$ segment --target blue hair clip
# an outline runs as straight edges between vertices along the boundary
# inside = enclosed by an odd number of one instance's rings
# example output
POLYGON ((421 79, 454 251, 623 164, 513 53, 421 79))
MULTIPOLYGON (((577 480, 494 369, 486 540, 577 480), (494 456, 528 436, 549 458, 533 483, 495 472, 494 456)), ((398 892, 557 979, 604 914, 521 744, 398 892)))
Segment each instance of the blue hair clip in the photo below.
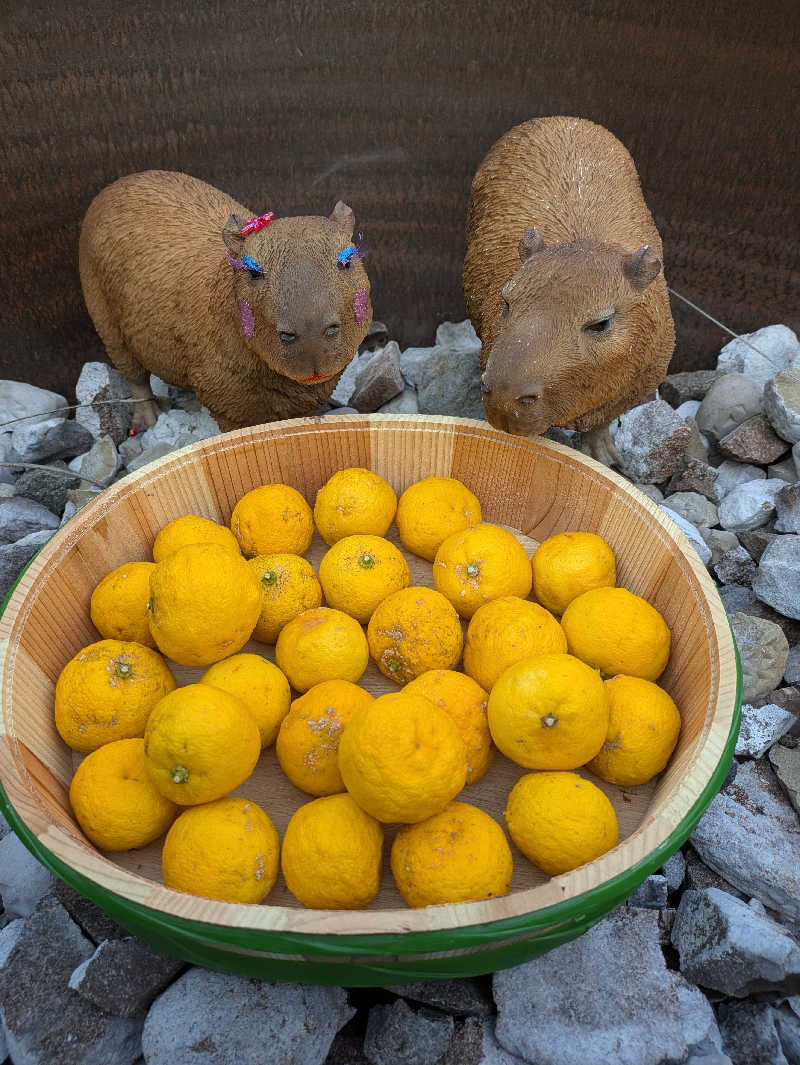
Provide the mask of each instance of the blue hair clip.
POLYGON ((351 243, 337 254, 337 264, 341 267, 347 269, 353 262, 363 260, 368 253, 368 249, 363 248, 363 234, 359 234, 358 244, 355 246, 351 243))
POLYGON ((253 274, 260 276, 263 276, 263 269, 257 262, 248 255, 243 255, 241 261, 243 266, 253 274))
POLYGON ((341 265, 346 265, 355 253, 355 247, 352 243, 338 253, 337 258, 337 262, 341 265))

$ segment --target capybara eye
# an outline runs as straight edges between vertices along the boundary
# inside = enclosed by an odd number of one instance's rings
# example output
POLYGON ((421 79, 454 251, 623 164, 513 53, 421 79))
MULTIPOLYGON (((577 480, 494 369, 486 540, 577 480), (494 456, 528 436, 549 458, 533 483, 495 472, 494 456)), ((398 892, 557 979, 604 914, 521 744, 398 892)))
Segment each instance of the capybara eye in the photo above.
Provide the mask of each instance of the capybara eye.
POLYGON ((278 334, 279 338, 282 342, 287 344, 292 343, 296 340, 296 334, 291 332, 279 332, 278 334))
POLYGON ((589 323, 584 327, 584 331, 600 334, 606 333, 609 331, 611 323, 611 317, 589 323))
POLYGON ((349 270, 351 267, 351 259, 347 258, 349 259, 343 260, 339 260, 337 263, 338 267, 343 270, 349 270))
POLYGON ((324 332, 325 336, 330 337, 336 336, 340 330, 340 326, 337 324, 331 324, 326 328, 324 332))
POLYGON ((249 272, 250 278, 254 280, 262 279, 264 275, 262 270, 258 269, 250 269, 249 272))

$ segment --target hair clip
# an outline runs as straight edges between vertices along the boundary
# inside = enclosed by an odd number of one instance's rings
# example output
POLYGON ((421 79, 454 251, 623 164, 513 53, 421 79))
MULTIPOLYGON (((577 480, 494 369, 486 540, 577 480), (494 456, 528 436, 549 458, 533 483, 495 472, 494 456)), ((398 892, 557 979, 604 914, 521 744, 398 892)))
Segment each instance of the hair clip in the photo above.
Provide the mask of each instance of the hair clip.
POLYGON ((241 235, 246 236, 267 226, 274 220, 274 212, 270 211, 260 216, 257 216, 245 222, 241 229, 241 235))
POLYGON ((252 257, 245 255, 238 259, 232 258, 229 254, 228 259, 229 265, 236 271, 249 271, 252 277, 263 277, 264 273, 263 269, 252 257))
POLYGON ((357 245, 350 244, 337 254, 337 264, 344 269, 349 269, 352 262, 364 260, 369 252, 369 249, 363 248, 363 234, 359 234, 359 239, 357 245))

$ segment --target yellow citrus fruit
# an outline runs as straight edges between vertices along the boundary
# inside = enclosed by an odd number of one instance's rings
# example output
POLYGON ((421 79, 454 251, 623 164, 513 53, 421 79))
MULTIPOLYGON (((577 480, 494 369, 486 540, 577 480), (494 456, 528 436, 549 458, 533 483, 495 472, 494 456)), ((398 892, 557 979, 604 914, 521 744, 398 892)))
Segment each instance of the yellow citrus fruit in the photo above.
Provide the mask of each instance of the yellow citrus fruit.
POLYGON ((405 686, 403 694, 422 695, 446 711, 455 721, 466 747, 467 755, 467 784, 471 784, 483 777, 495 754, 488 725, 487 714, 488 693, 469 676, 452 670, 436 669, 425 672, 405 686))
POLYGON ((313 520, 311 508, 303 496, 293 487, 278 482, 261 486, 248 492, 236 503, 231 516, 231 529, 243 554, 248 558, 273 553, 288 553, 302 555, 309 549, 313 535, 313 520))
POLYGON ((599 753, 587 764, 587 768, 605 780, 626 787, 644 784, 664 769, 676 745, 681 727, 681 720, 678 708, 668 693, 654 683, 640 678, 619 675, 604 683, 611 709, 606 739, 599 753))
POLYGON ((79 765, 70 784, 69 799, 79 825, 89 840, 103 851, 121 851, 145 846, 165 833, 178 813, 178 807, 156 789, 146 770, 143 738, 131 738, 108 743, 88 755, 79 765))
POLYGON ((378 604, 391 594, 409 586, 411 580, 409 568, 405 558, 396 546, 384 537, 360 534, 345 537, 337 541, 322 558, 319 569, 319 579, 328 605, 347 613, 363 624, 367 623, 378 604))
POLYGON ((156 704, 176 687, 175 679, 161 656, 155 651, 133 642, 106 639, 89 645, 77 653, 59 674, 55 690, 55 725, 64 742, 74 750, 88 753, 109 742, 143 736, 149 715, 156 704))
POLYGON ((398 502, 395 520, 401 542, 406 549, 432 562, 441 543, 453 534, 481 522, 481 508, 478 499, 463 483, 454 478, 430 476, 413 484, 403 492, 398 502))
POLYGON ((316 526, 326 543, 332 545, 342 538, 357 534, 385 535, 394 519, 398 499, 391 486, 378 474, 363 468, 348 468, 334 473, 317 493, 313 513, 316 526))
POLYGON ((545 608, 560 616, 571 601, 579 595, 594 588, 616 586, 616 567, 615 556, 606 541, 597 534, 579 531, 565 531, 545 539, 534 553, 532 560, 534 595, 545 608))
POLYGON ((431 669, 453 669, 460 660, 463 643, 463 633, 456 610, 441 593, 423 586, 412 586, 390 595, 380 603, 371 616, 367 629, 369 652, 383 675, 402 685, 431 669))
POLYGON ((511 665, 524 658, 539 654, 567 652, 566 636, 555 617, 541 605, 514 596, 505 596, 485 604, 478 609, 470 620, 466 635, 463 660, 463 669, 489 692, 501 673, 511 665))
POLYGON ((258 726, 239 699, 208 684, 197 683, 176 689, 158 703, 149 717, 144 736, 145 760, 150 777, 162 795, 181 805, 207 803, 226 795, 250 776, 260 756, 261 744, 258 726))
POLYGON ((398 889, 408 905, 412 907, 481 900, 506 894, 510 886, 513 873, 513 860, 510 848, 502 828, 486 813, 474 806, 463 802, 451 802, 439 813, 421 822, 403 827, 398 832, 391 849, 391 870, 398 889))
POLYGON ((337 794, 316 799, 298 808, 291 818, 284 834, 281 855, 281 867, 288 889, 303 906, 321 909, 363 909, 375 898, 380 885, 383 839, 383 831, 379 822, 367 813, 347 794, 337 794))
POLYGON ((277 665, 286 675, 294 689, 302 693, 324 680, 341 679, 356 683, 364 673, 369 659, 367 640, 361 627, 356 620, 338 609, 320 607, 302 613, 287 623, 278 637, 275 652, 277 665))
POLYGON ((159 649, 170 659, 187 666, 206 666, 239 651, 250 637, 261 610, 261 585, 242 556, 216 544, 198 543, 177 549, 157 564, 150 581, 150 630, 159 649))
POLYGON ((283 626, 302 612, 320 606, 322 602, 322 588, 310 563, 299 555, 277 553, 257 556, 247 563, 261 583, 261 612, 251 637, 267 644, 274 644, 283 626))
POLYGON ((92 593, 90 603, 91 620, 102 637, 136 642, 155 649, 156 645, 150 632, 147 605, 150 598, 150 577, 156 566, 151 562, 131 562, 118 567, 101 580, 92 593))
POLYGON ((531 590, 532 574, 530 562, 524 548, 510 532, 496 525, 484 523, 449 536, 439 547, 433 565, 434 586, 451 602, 462 617, 471 618, 480 606, 499 597, 516 596, 524 599, 531 590))
POLYGON ((268 747, 274 742, 282 721, 289 711, 291 696, 288 680, 278 667, 259 655, 245 653, 232 656, 211 666, 202 677, 200 682, 208 684, 227 692, 240 700, 255 721, 259 729, 262 749, 268 747))
POLYGON ((356 713, 342 734, 339 746, 339 768, 347 790, 361 807, 380 821, 409 823, 420 821, 437 813, 463 788, 466 778, 466 749, 457 726, 449 714, 422 696, 394 693, 382 696, 356 713))
POLYGON ((571 655, 557 653, 540 655, 521 660, 504 671, 493 687, 488 700, 488 720, 493 740, 499 749, 513 761, 527 768, 546 770, 568 770, 584 765, 601 749, 607 733, 609 713, 607 697, 600 674, 571 655))
POLYGON ((346 790, 338 767, 338 747, 343 730, 358 710, 374 701, 373 696, 364 689, 346 680, 330 680, 315 685, 294 701, 279 730, 276 743, 276 753, 283 772, 298 789, 320 797, 346 790))
POLYGON ((163 880, 167 887, 193 895, 229 902, 254 904, 262 901, 269 893, 277 879, 280 847, 278 833, 265 811, 254 802, 242 797, 231 796, 196 806, 181 813, 170 828, 163 845, 161 859, 163 880))
POLYGON ((158 532, 153 545, 153 560, 157 563, 179 548, 196 543, 213 543, 239 554, 239 545, 230 529, 212 520, 196 515, 185 515, 169 522, 158 532))
POLYGON ((621 587, 606 587, 585 592, 570 603, 560 620, 567 638, 569 652, 608 676, 622 674, 654 681, 661 675, 669 659, 671 644, 671 633, 661 614, 643 598, 621 587))
POLYGON ((597 858, 618 844, 618 824, 613 805, 597 786, 572 772, 539 772, 523 775, 513 788, 507 801, 505 818, 510 838, 524 855, 551 876, 563 874, 597 858))

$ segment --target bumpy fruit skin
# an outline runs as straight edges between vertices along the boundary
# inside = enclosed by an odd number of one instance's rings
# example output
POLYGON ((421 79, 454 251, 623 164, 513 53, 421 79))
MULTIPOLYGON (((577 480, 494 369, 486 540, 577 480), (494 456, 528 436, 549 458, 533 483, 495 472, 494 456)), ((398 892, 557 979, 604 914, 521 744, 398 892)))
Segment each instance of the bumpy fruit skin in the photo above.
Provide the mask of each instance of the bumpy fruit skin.
POLYGON ((572 601, 562 615, 561 624, 567 638, 569 652, 607 676, 626 675, 656 681, 665 668, 670 656, 671 633, 661 614, 645 599, 622 587, 595 589, 584 593, 572 601))
POLYGON ((507 669, 492 688, 488 703, 488 721, 494 743, 507 757, 526 768, 545 770, 569 770, 582 766, 597 754, 606 738, 609 716, 608 700, 600 674, 569 654, 546 654, 524 659, 507 669))
POLYGON ((92 621, 101 636, 105 638, 136 642, 155 650, 156 645, 150 632, 147 606, 150 596, 150 579, 156 564, 149 562, 130 562, 114 569, 95 587, 90 600, 90 613, 92 621))
POLYGON ((280 846, 277 832, 269 817, 256 803, 239 796, 231 796, 185 810, 177 818, 167 834, 162 850, 162 876, 167 887, 193 895, 234 903, 259 903, 269 894, 277 878, 280 846))
POLYGON ((69 791, 70 803, 80 826, 87 838, 102 851, 123 851, 145 846, 165 833, 178 813, 179 807, 161 795, 152 782, 146 769, 143 738, 134 738, 109 742, 88 755, 80 764, 74 774, 69 791))
POLYGON ((113 640, 103 640, 83 648, 61 671, 55 688, 55 722, 58 732, 70 748, 87 754, 108 742, 142 736, 149 716, 154 706, 176 687, 175 679, 160 654, 138 643, 113 640))
POLYGON ((571 772, 541 772, 524 775, 512 789, 506 805, 505 818, 510 837, 524 855, 552 877, 572 870, 599 857, 618 844, 618 826, 615 811, 610 801, 596 785, 571 772))
POLYGON ((321 909, 363 909, 376 897, 380 886, 383 839, 383 831, 378 821, 360 808, 348 794, 338 794, 317 799, 298 808, 290 820, 284 835, 281 857, 281 867, 288 889, 303 906, 321 909))
POLYGON ((314 528, 311 508, 303 496, 295 489, 285 484, 275 483, 261 486, 248 492, 236 504, 231 515, 231 529, 245 558, 274 553, 305 554, 311 543, 314 528))
POLYGON ((338 764, 338 747, 344 729, 358 710, 374 701, 373 696, 363 688, 344 680, 329 680, 316 685, 294 701, 278 732, 276 751, 282 770, 298 789, 316 796, 331 795, 345 790, 338 764))
POLYGON ((282 628, 292 619, 305 611, 320 606, 322 602, 322 588, 310 563, 301 556, 283 553, 256 556, 247 563, 261 584, 261 611, 252 635, 253 639, 274 645, 282 628))
POLYGON ((232 551, 215 544, 201 543, 179 548, 158 563, 151 577, 150 630, 160 651, 174 661, 186 666, 207 666, 239 651, 250 637, 261 610, 261 590, 259 582, 243 558, 232 551))
POLYGON ((412 586, 389 596, 378 605, 369 621, 367 633, 370 654, 383 675, 401 685, 431 669, 454 669, 460 660, 463 643, 463 633, 456 610, 441 593, 423 586, 412 586))
POLYGON ((160 793, 178 805, 192 805, 211 802, 224 796, 244 782, 253 772, 261 751, 261 737, 256 723, 239 699, 208 684, 190 684, 177 689, 158 703, 149 717, 143 738, 147 770, 160 793))
POLYGON ((301 613, 283 628, 276 643, 276 663, 285 674, 293 688, 301 693, 326 680, 341 679, 356 683, 364 673, 369 660, 367 641, 362 629, 356 620, 341 611, 325 607, 321 607, 301 613))
POLYGON ((524 658, 544 653, 565 653, 567 649, 566 637, 556 618, 541 605, 514 596, 508 596, 493 600, 478 609, 470 620, 466 635, 462 668, 489 692, 504 670, 524 658))
POLYGON ((450 715, 458 727, 467 751, 467 785, 474 783, 483 777, 492 762, 495 752, 488 725, 487 714, 488 693, 469 676, 452 670, 431 670, 424 673, 404 687, 403 694, 423 695, 450 715))
POLYGON ((383 537, 391 526, 397 507, 397 497, 391 486, 378 474, 363 468, 349 468, 335 472, 317 493, 313 513, 318 532, 329 546, 346 537, 357 534, 368 534, 383 537))
POLYGON ((259 655, 251 654, 238 654, 212 665, 201 678, 201 683, 209 684, 229 693, 241 701, 257 724, 260 732, 262 749, 268 747, 274 742, 282 721, 289 711, 291 696, 288 680, 278 667, 259 655))
POLYGON ((433 565, 433 576, 436 589, 446 596, 461 616, 469 620, 484 603, 505 596, 516 596, 524 599, 529 594, 532 584, 532 574, 530 562, 524 548, 510 532, 493 524, 483 523, 448 537, 437 550, 433 565))
POLYGON ((348 613, 362 624, 366 624, 377 607, 387 596, 409 586, 411 581, 409 568, 405 558, 396 546, 383 537, 359 534, 342 538, 335 543, 322 558, 319 569, 319 578, 328 606, 348 613))
POLYGON ((398 503, 395 521, 401 542, 406 549, 432 562, 441 543, 451 535, 481 522, 481 506, 476 496, 461 482, 454 478, 432 476, 414 483, 403 492, 398 503))
POLYGON ((450 715, 422 696, 394 693, 377 698, 372 704, 358 711, 344 731, 339 744, 339 768, 347 790, 361 807, 380 821, 411 823, 423 820, 440 811, 463 788, 466 778, 466 749, 457 727, 450 715))
POLYGON ((391 869, 399 892, 410 907, 472 901, 501 896, 507 893, 513 876, 513 857, 502 828, 485 812, 467 803, 451 802, 439 813, 421 822, 400 828, 391 849, 391 869))
POLYGON ((230 529, 210 519, 195 515, 186 515, 170 521, 158 532, 153 545, 153 560, 157 563, 179 548, 196 543, 213 543, 239 554, 239 546, 230 529))
POLYGON ((539 545, 532 559, 534 594, 542 606, 560 616, 571 601, 579 595, 594 588, 616 586, 616 561, 612 550, 606 541, 597 534, 580 531, 566 531, 547 538, 539 545))
POLYGON ((681 726, 680 712, 669 694, 652 682, 639 678, 620 675, 605 682, 610 708, 610 716, 606 739, 599 753, 588 763, 587 768, 601 778, 624 787, 633 787, 646 783, 664 769, 677 743, 681 726))

